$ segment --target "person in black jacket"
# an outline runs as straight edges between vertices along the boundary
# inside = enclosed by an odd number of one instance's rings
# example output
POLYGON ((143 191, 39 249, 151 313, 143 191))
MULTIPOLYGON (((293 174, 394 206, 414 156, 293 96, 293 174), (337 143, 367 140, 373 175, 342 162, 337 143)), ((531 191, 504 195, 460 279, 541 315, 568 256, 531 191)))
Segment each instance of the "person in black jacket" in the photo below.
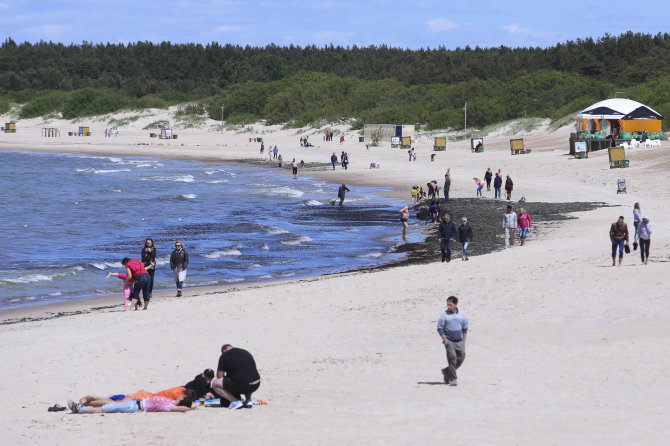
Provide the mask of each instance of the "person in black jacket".
POLYGON ((200 374, 195 376, 193 380, 184 385, 184 388, 193 390, 196 394, 196 398, 201 398, 210 399, 214 397, 211 388, 211 382, 214 378, 214 371, 211 369, 206 369, 200 374))
POLYGON ((502 177, 500 173, 499 173, 495 175, 494 184, 494 198, 498 199, 501 198, 502 177))
POLYGON ((487 187, 487 191, 490 191, 491 182, 493 174, 492 173, 491 168, 488 168, 484 176, 484 178, 486 182, 487 187))
POLYGON ((466 217, 462 217, 462 224, 458 227, 457 234, 459 242, 462 244, 463 255, 462 260, 467 262, 469 259, 467 253, 468 247, 473 238, 473 232, 470 226, 466 217))
POLYGON ((149 286, 149 296, 151 297, 153 288, 153 284, 155 272, 156 260, 156 250, 154 246, 154 242, 152 238, 147 238, 145 241, 145 245, 141 252, 141 260, 144 266, 151 278, 151 282, 149 286))
POLYGON ((229 344, 224 344, 221 349, 221 354, 217 368, 217 379, 212 381, 212 388, 216 394, 220 395, 222 405, 231 409, 237 409, 248 405, 252 394, 260 387, 261 379, 254 358, 248 351, 240 348, 236 348, 229 344), (242 402, 242 395, 246 397, 242 402))
POLYGON ((170 259, 170 265, 173 271, 177 288, 177 292, 176 296, 179 297, 182 295, 182 289, 187 273, 187 269, 189 261, 188 253, 184 248, 181 240, 177 240, 175 243, 175 249, 172 253, 170 259))
POLYGON ((451 262, 452 243, 455 238, 457 230, 455 224, 450 219, 449 214, 445 214, 442 219, 438 228, 438 242, 439 240, 442 254, 442 262, 451 262))

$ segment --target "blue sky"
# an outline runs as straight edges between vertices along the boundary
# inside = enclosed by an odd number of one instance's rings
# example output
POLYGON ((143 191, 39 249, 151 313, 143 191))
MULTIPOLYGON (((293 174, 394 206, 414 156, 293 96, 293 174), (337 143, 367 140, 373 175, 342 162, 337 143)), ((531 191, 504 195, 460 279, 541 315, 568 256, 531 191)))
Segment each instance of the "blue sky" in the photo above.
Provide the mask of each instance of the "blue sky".
POLYGON ((449 49, 466 46, 495 47, 502 45, 514 47, 540 46, 545 47, 577 38, 600 37, 606 33, 618 35, 626 31, 649 33, 669 32, 670 1, 650 0, 640 3, 620 0, 598 2, 567 0, 551 2, 541 0, 508 2, 487 0, 435 1, 358 0, 322 1, 287 0, 283 1, 223 0, 189 1, 167 0, 161 2, 117 0, 97 1, 62 0, 56 1, 0 0, 0 39, 12 38, 17 42, 35 42, 42 40, 67 43, 124 43, 142 41, 184 43, 205 43, 213 42, 260 46, 272 43, 279 45, 323 45, 363 46, 384 44, 395 47, 416 49, 443 46, 449 49))

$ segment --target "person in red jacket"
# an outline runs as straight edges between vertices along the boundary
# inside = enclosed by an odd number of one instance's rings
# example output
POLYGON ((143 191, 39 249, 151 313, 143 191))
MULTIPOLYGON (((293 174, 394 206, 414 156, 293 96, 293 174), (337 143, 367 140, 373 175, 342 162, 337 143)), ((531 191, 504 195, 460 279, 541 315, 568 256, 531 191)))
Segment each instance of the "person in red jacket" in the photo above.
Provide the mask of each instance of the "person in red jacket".
POLYGON ((148 307, 149 301, 151 298, 150 285, 151 287, 151 278, 144 266, 142 262, 137 259, 130 259, 126 257, 122 260, 122 264, 126 269, 126 278, 123 282, 128 285, 133 283, 133 293, 131 303, 131 308, 135 309, 138 303, 142 303, 145 311, 148 307), (140 298, 140 292, 141 292, 143 299, 140 298))
POLYGON ((530 214, 526 212, 524 208, 521 208, 519 214, 518 219, 518 223, 519 237, 521 241, 521 246, 525 245, 525 239, 526 241, 527 234, 530 229, 532 225, 532 220, 530 214))

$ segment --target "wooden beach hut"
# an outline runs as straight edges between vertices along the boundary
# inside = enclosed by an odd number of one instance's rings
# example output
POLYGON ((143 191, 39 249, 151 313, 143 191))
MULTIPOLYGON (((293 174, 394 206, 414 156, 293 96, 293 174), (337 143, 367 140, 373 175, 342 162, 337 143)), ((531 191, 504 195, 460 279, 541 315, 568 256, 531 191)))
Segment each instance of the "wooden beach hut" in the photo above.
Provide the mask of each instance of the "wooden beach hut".
POLYGON ((477 153, 484 152, 484 139, 482 138, 471 138, 471 151, 477 153))
POLYGON ((441 136, 443 137, 434 137, 434 145, 433 147, 434 151, 445 151, 446 149, 446 136, 441 136))
POLYGON ((16 133, 16 123, 12 122, 8 122, 10 123, 5 123, 4 130, 5 133, 16 133))

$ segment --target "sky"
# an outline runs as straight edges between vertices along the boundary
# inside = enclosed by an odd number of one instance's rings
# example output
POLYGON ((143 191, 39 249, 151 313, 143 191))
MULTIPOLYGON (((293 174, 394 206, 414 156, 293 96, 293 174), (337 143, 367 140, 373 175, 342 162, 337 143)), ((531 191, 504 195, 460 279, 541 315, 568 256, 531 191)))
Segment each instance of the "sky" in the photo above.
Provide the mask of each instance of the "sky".
POLYGON ((276 45, 357 46, 382 45, 409 49, 481 47, 548 47, 570 40, 591 37, 596 39, 608 33, 614 36, 629 31, 652 34, 669 32, 670 0, 647 0, 641 3, 618 0, 596 2, 571 0, 554 1, 436 0, 399 1, 393 0, 312 0, 257 1, 249 0, 160 1, 96 0, 0 0, 0 43, 11 37, 17 43, 47 41, 78 44, 84 41, 95 43, 127 43, 139 41, 206 44, 213 42, 255 46, 276 45))

